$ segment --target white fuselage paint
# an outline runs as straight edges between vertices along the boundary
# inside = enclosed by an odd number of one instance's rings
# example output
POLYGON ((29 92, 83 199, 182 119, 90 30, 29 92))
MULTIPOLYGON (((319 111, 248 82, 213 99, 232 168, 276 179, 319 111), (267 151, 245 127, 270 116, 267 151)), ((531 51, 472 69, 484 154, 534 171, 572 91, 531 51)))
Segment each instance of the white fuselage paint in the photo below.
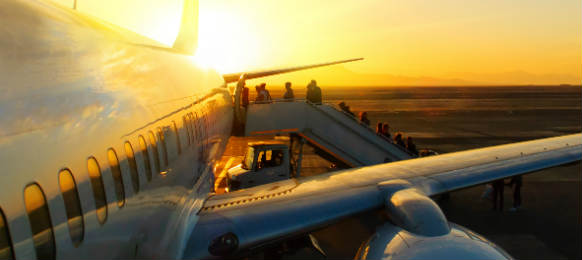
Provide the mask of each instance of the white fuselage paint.
POLYGON ((46 197, 54 231, 57 258, 93 258, 180 257, 184 239, 195 222, 197 213, 211 188, 213 162, 222 154, 230 134, 233 117, 232 100, 219 73, 195 66, 188 57, 144 45, 156 44, 146 39, 124 33, 64 8, 38 1, 0 1, 0 8, 0 121, 0 186, 0 207, 7 220, 15 257, 19 259, 31 259, 36 257, 29 219, 26 211, 23 192, 27 184, 36 183, 41 187, 46 197), (84 221, 84 235, 78 247, 72 243, 58 177, 60 169, 71 170, 76 182, 84 221), (87 158, 94 156, 100 165, 107 202, 107 216, 103 225, 98 222, 94 197, 87 169, 87 158), (119 157, 126 203, 119 208, 107 154, 111 147, 119 157), (139 179, 139 192, 135 193, 124 146, 126 141, 131 142, 137 164, 139 179), (147 140, 152 179, 148 181, 144 157, 141 152, 138 137, 142 136, 147 140), (151 131, 155 136, 157 147, 152 146, 149 135, 151 131), (160 160, 161 169, 156 170, 155 160, 160 160), (160 140, 160 129, 165 138, 160 140))

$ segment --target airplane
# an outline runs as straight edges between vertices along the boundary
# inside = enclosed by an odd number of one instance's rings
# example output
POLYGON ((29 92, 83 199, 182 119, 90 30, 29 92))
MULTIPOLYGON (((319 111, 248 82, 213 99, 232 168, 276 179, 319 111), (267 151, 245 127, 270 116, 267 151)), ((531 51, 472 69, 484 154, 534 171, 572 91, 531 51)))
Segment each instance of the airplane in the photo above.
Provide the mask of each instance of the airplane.
POLYGON ((425 258, 461 258, 465 259, 512 258, 502 249, 478 234, 448 221, 431 196, 580 160, 582 153, 582 134, 577 134, 485 148, 338 171, 310 177, 282 181, 224 194, 213 194, 213 165, 224 151, 235 119, 232 96, 226 84, 253 78, 332 64, 328 63, 285 69, 222 75, 211 69, 202 68, 189 60, 196 43, 196 1, 185 0, 180 32, 174 45, 169 47, 106 22, 55 3, 37 0, 0 1, 0 102, 0 253, 0 259, 157 258, 197 259, 206 258, 229 258, 248 254, 269 244, 305 234, 351 215, 374 209, 384 209, 391 218, 359 250, 356 259, 425 258))

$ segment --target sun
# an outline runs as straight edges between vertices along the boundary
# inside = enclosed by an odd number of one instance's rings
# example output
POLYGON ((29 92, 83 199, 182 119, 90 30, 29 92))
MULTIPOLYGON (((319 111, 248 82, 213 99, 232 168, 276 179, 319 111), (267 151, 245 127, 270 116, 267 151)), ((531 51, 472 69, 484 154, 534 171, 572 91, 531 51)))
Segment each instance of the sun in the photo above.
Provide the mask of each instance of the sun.
POLYGON ((236 72, 248 70, 257 66, 260 59, 261 40, 260 37, 251 24, 243 18, 228 10, 214 10, 201 5, 199 15, 198 45, 196 53, 193 58, 196 62, 205 66, 213 68, 222 73, 236 72))

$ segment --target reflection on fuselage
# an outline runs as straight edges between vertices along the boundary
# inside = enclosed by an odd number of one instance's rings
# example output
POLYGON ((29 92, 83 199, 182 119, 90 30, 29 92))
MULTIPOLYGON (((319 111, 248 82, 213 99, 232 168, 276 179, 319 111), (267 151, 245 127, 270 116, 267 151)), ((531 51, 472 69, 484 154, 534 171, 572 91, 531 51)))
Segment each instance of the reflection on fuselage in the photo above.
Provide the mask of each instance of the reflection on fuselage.
POLYGON ((100 24, 71 10, 50 4, 16 0, 0 2, 0 8, 18 15, 1 15, 0 30, 6 31, 12 40, 0 41, 0 55, 2 62, 0 92, 0 111, 6 111, 0 118, 0 162, 7 174, 0 175, 0 206, 3 219, 0 228, 0 258, 77 258, 90 256, 96 258, 164 257, 177 257, 173 242, 187 235, 182 229, 169 228, 187 220, 199 210, 210 189, 211 164, 224 150, 232 123, 232 100, 221 76, 214 71, 198 68, 189 57, 146 47, 151 41, 109 25, 100 24), (195 206, 182 209, 185 199, 195 206), (28 187, 28 195, 23 196, 23 187, 28 187), (177 218, 173 212, 185 213, 177 218))

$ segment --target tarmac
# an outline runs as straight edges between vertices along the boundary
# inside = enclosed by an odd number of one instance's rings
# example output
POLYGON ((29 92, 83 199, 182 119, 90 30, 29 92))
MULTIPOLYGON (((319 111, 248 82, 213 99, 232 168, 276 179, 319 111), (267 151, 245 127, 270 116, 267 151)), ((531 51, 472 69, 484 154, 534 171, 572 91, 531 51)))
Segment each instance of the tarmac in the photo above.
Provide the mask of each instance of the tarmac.
MULTIPOLYGON (((581 132, 582 126, 581 99, 580 88, 533 87, 499 88, 402 88, 370 90, 327 90, 324 94, 327 101, 334 103, 345 101, 352 106, 352 112, 368 111, 368 117, 373 124, 379 121, 390 123, 392 132, 399 131, 413 137, 418 148, 428 148, 441 153, 445 153, 581 132)), ((450 193, 450 199, 438 202, 448 220, 468 228, 484 236, 504 249, 516 259, 582 259, 581 164, 578 162, 525 175, 523 179, 522 195, 523 205, 517 212, 508 211, 512 204, 512 189, 506 186, 504 196, 505 206, 503 211, 493 211, 491 202, 481 198, 485 184, 450 193)), ((377 210, 346 218, 312 233, 329 259, 353 259, 360 245, 374 233, 375 229, 386 221, 384 210, 377 210)), ((246 142, 274 137, 232 137, 223 158, 217 165, 218 176, 230 159, 230 167, 239 164, 246 148, 246 142)), ((327 162, 306 150, 303 164, 305 176, 331 171, 327 162)), ((299 251, 284 255, 282 259, 325 259, 312 248, 304 248, 299 251)), ((249 259, 267 259, 273 256, 263 252, 247 257, 249 259)), ((270 92, 273 97, 283 95, 274 89, 270 92)))
MULTIPOLYGON (((505 188, 505 206, 502 212, 492 210, 491 202, 481 197, 486 185, 478 186, 460 191, 452 192, 448 200, 438 202, 449 221, 462 225, 484 236, 500 246, 516 259, 580 259, 582 242, 581 215, 581 169, 580 162, 524 175, 522 191, 523 206, 515 213, 508 210, 512 205, 512 191, 510 187, 505 188)), ((318 240, 327 257, 333 259, 353 259, 360 245, 374 233, 375 228, 386 221, 384 211, 367 212, 341 220, 337 223, 312 233, 318 240)), ((217 193, 224 193, 226 170, 241 163, 247 146, 247 142, 273 139, 274 135, 260 137, 231 137, 222 159, 217 163, 215 180, 217 193)), ((334 170, 329 168, 330 163, 313 154, 307 149, 305 153, 303 168, 304 175, 313 175, 334 170)), ((282 259, 324 259, 320 254, 309 248, 305 248, 291 254, 284 255, 282 259)), ((267 257, 260 253, 250 257, 250 259, 262 259, 267 257)))

